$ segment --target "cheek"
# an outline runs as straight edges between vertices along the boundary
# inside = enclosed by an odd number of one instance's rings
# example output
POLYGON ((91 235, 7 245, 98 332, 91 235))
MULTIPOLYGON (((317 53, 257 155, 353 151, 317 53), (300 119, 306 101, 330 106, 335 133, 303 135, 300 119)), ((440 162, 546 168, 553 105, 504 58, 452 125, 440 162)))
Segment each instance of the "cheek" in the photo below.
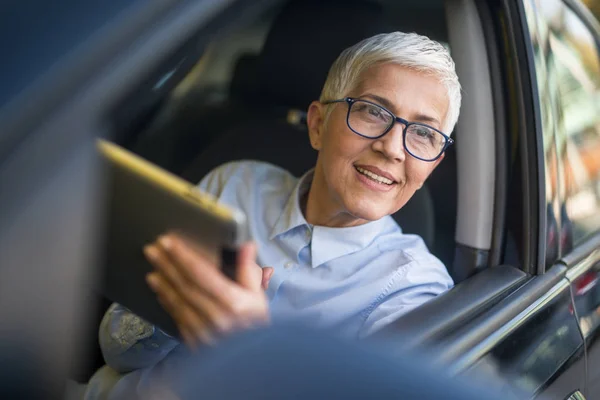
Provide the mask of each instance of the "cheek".
POLYGON ((418 160, 412 159, 407 159, 406 164, 406 178, 407 180, 406 185, 412 189, 419 189, 422 185, 432 172, 433 168, 430 164, 418 160))
POLYGON ((352 162, 361 154, 369 149, 370 141, 360 137, 349 130, 344 119, 343 123, 338 123, 332 124, 328 127, 324 139, 323 153, 331 164, 336 164, 352 162))

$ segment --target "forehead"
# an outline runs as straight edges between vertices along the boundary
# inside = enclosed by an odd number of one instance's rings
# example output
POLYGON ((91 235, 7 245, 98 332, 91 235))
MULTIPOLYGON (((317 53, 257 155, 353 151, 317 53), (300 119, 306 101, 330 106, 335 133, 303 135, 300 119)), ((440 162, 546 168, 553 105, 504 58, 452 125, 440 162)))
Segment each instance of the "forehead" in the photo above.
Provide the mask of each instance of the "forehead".
POLYGON ((398 116, 410 120, 414 120, 416 116, 425 116, 436 119, 441 126, 444 122, 449 108, 448 94, 445 87, 438 78, 433 75, 391 63, 387 63, 372 66, 361 74, 357 87, 350 94, 357 97, 372 95, 386 99, 388 103, 383 105, 398 116))

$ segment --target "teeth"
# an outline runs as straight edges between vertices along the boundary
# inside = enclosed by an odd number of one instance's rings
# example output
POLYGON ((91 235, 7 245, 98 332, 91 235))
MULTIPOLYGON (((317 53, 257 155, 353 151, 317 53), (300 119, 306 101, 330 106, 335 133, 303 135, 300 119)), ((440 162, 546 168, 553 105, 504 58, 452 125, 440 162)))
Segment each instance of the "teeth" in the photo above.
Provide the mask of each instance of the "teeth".
POLYGON ((393 181, 384 177, 380 176, 369 171, 359 167, 355 167, 357 171, 366 176, 380 183, 390 185, 394 182, 393 181))

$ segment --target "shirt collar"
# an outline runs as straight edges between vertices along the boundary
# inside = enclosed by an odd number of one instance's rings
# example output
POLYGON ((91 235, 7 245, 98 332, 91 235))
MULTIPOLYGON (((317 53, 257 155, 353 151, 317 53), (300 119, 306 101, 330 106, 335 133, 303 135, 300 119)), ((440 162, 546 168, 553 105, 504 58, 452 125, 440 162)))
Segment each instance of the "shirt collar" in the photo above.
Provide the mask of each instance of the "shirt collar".
POLYGON ((393 219, 389 216, 359 226, 339 228, 316 226, 312 227, 305 219, 300 207, 300 201, 303 195, 307 193, 310 188, 314 173, 314 168, 301 177, 291 193, 281 214, 271 230, 270 240, 303 224, 312 230, 311 250, 312 268, 316 267, 336 258, 362 250, 372 244, 378 236, 390 232, 399 232, 400 228, 393 219))
POLYGON ((281 234, 289 231, 299 226, 303 225, 310 226, 305 219, 300 207, 300 200, 305 193, 307 193, 310 188, 314 172, 314 169, 310 169, 306 174, 301 177, 295 187, 292 191, 287 201, 281 214, 274 225, 270 237, 271 240, 281 234))
POLYGON ((381 219, 357 226, 352 227, 336 228, 319 226, 315 226, 313 230, 311 247, 312 255, 312 266, 316 267, 336 258, 354 253, 364 249, 373 244, 377 238, 387 233, 396 232, 401 230, 391 216, 386 216, 381 219))

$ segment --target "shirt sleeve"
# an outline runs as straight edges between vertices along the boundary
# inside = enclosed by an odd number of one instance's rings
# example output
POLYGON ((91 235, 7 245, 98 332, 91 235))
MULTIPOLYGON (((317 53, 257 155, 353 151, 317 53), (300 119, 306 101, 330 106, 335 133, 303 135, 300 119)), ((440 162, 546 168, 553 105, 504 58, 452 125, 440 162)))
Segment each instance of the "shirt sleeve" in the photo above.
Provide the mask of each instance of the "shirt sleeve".
MULTIPOLYGON (((153 398, 160 399, 167 399, 174 398, 174 394, 168 389, 177 383, 178 379, 182 379, 189 375, 181 373, 185 370, 190 354, 183 344, 179 344, 165 357, 157 363, 149 367, 138 369, 127 374, 120 376, 112 386, 102 394, 107 400, 144 399, 153 398)), ((93 398, 90 395, 86 400, 93 398)))
POLYGON ((246 164, 242 162, 229 162, 218 167, 209 172, 206 176, 205 175, 197 186, 200 190, 213 196, 216 198, 220 197, 222 192, 230 180, 238 174, 240 169, 246 164))
POLYGON ((427 258, 422 262, 413 261, 407 265, 401 266, 389 283, 390 291, 382 296, 380 301, 376 303, 369 313, 359 332, 359 337, 363 338, 383 328, 399 318, 406 313, 445 292, 453 286, 453 282, 446 269, 440 261, 432 256, 427 258))
POLYGON ((161 360, 178 344, 177 340, 141 318, 119 304, 114 303, 107 310, 100 325, 99 334, 100 347, 106 363, 114 370, 119 373, 125 373, 136 369, 143 368, 153 365, 161 360))

